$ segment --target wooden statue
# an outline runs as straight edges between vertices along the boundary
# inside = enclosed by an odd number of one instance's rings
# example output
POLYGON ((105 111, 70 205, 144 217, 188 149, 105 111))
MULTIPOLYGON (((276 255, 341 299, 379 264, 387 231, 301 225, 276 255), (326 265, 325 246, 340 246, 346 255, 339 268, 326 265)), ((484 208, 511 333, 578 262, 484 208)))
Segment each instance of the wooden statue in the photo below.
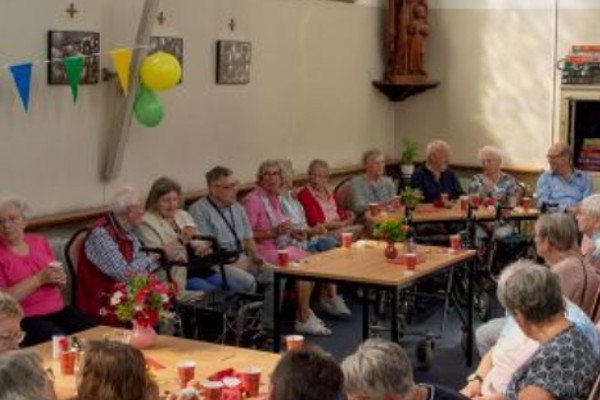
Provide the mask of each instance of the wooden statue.
POLYGON ((388 52, 386 75, 386 81, 393 82, 406 82, 427 80, 427 74, 424 69, 425 42, 429 32, 429 27, 427 22, 428 10, 427 0, 388 0, 387 48, 388 52))

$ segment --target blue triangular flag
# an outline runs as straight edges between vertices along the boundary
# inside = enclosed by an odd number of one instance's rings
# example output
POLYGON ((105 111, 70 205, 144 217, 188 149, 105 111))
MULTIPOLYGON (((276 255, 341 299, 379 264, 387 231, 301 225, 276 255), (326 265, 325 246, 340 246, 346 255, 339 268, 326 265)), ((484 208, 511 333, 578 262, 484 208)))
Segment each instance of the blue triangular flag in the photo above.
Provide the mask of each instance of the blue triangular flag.
POLYGON ((12 75, 13 80, 18 91, 23 105, 26 111, 28 111, 29 102, 30 96, 30 89, 31 77, 32 63, 24 63, 26 64, 13 65, 9 66, 10 71, 12 75))

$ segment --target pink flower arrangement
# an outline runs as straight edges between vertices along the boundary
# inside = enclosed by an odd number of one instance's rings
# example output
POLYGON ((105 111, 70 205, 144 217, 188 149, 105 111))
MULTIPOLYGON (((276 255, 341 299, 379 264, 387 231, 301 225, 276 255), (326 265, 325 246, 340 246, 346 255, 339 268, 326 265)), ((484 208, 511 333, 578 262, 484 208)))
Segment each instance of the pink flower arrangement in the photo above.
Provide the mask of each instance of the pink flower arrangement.
POLYGON ((109 303, 106 308, 100 310, 100 315, 113 315, 119 320, 125 322, 134 322, 143 327, 154 327, 160 320, 172 317, 171 308, 174 295, 174 291, 158 280, 156 276, 151 274, 146 274, 134 273, 128 277, 127 282, 117 283, 114 287, 115 291, 109 298, 109 303))

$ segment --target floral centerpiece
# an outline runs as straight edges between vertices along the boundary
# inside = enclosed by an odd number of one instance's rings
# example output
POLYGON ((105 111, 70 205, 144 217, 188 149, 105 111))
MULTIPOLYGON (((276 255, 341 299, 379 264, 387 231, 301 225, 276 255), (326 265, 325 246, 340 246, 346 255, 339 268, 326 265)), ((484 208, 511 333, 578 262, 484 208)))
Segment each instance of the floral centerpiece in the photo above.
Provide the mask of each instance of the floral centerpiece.
POLYGON ((406 187, 400 194, 403 202, 408 208, 413 209, 418 205, 422 198, 422 195, 420 191, 416 189, 410 187, 406 187))
POLYGON ((374 230, 374 236, 380 240, 388 241, 388 245, 384 252, 387 259, 396 259, 398 252, 394 244, 398 242, 402 242, 406 240, 411 228, 405 223, 404 218, 400 217, 392 219, 387 219, 377 224, 374 230))

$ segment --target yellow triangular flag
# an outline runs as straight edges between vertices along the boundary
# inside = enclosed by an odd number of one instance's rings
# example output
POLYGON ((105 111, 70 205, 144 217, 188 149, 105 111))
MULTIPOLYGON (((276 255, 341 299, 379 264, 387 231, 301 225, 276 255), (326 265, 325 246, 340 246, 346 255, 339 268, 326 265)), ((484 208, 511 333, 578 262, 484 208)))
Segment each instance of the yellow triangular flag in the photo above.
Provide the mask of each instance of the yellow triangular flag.
POLYGON ((131 64, 132 50, 130 49, 119 49, 111 52, 114 66, 117 72, 118 78, 123 91, 126 95, 128 94, 129 80, 130 62, 131 64))

